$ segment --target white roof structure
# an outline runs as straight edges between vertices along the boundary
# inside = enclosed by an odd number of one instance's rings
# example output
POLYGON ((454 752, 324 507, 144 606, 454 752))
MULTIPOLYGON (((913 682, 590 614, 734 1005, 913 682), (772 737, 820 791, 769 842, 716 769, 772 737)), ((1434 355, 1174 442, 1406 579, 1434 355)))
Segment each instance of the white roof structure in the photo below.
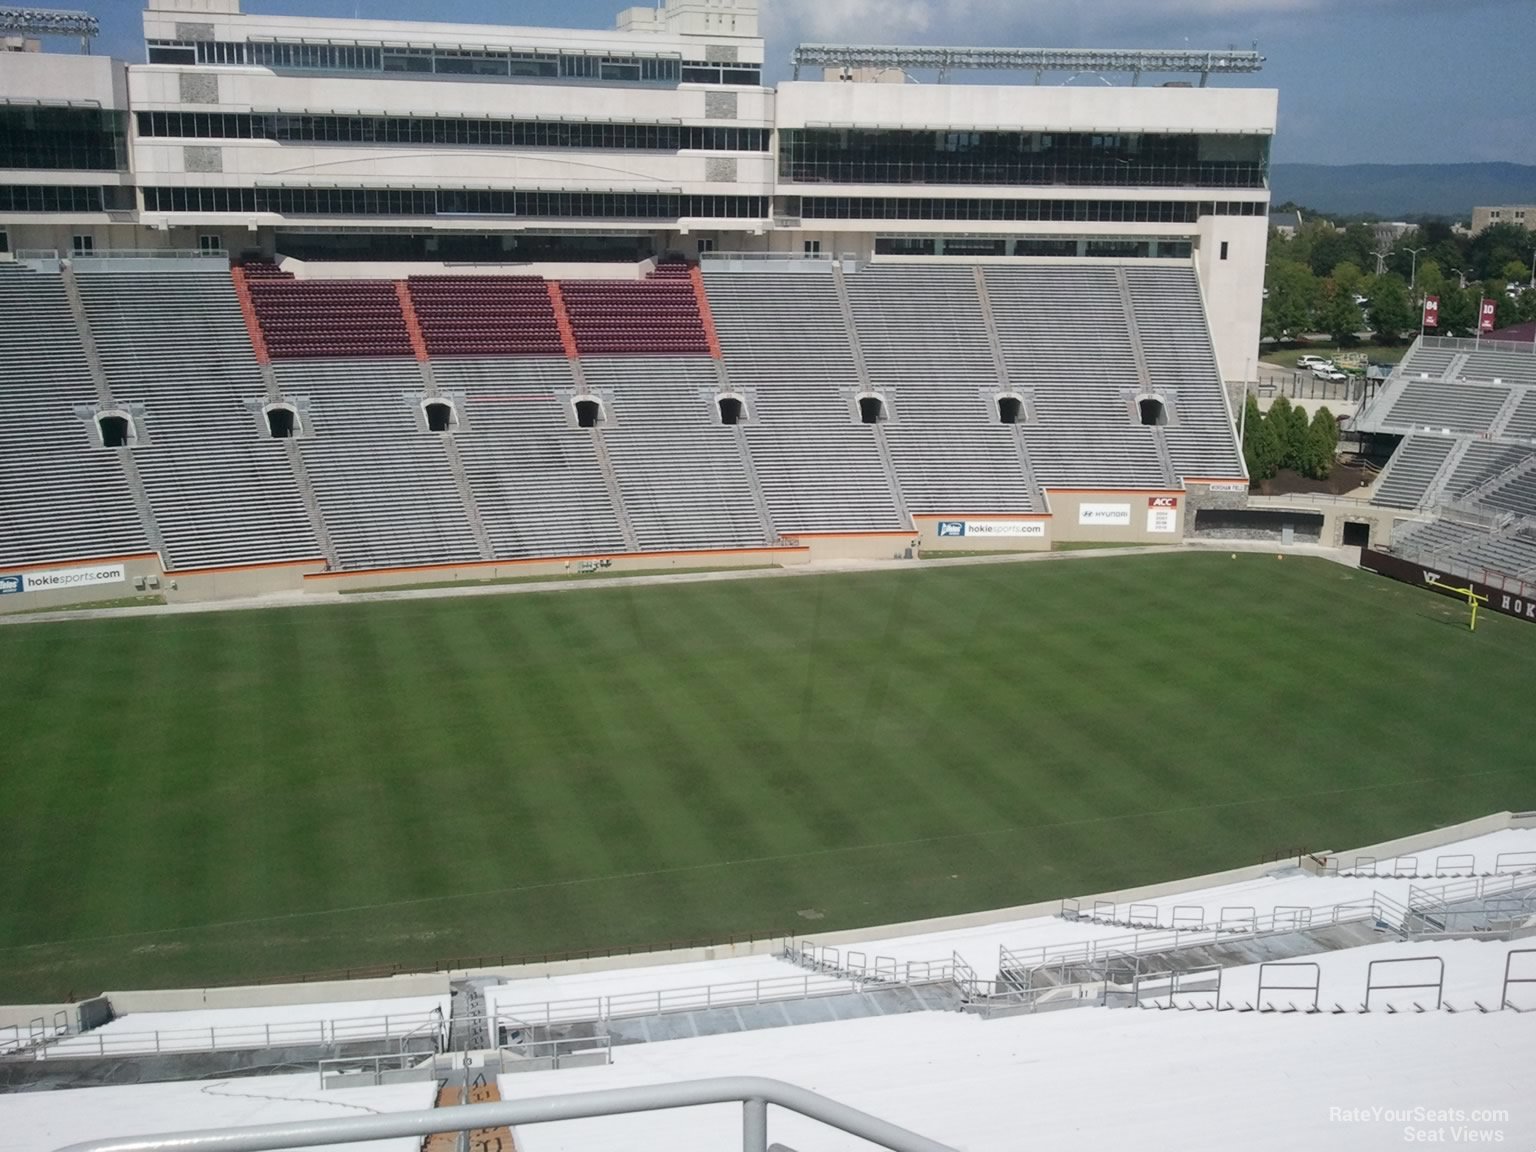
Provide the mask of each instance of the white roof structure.
MULTIPOLYGON (((423 1082, 322 1092, 315 1073, 96 1088, 0 1095, 0 1152, 45 1152, 87 1140, 144 1135, 209 1127, 246 1126, 416 1110, 431 1107, 436 1093, 435 1083, 423 1082)), ((419 1139, 330 1146, 337 1152, 419 1152, 419 1139)))
MULTIPOLYGON (((1536 1147, 1536 1109, 1525 1106, 1536 1053, 1536 835, 1531 816, 1502 816, 1308 864, 1261 867, 1064 904, 1065 916, 1030 908, 827 937, 840 956, 949 963, 952 978, 968 963, 983 986, 997 978, 1005 948, 1018 956, 1092 943, 1100 950, 1167 954, 1170 925, 1201 917, 1212 943, 1256 941, 1252 923, 1310 908, 1317 926, 1330 906, 1367 909, 1333 951, 1228 951, 1220 976, 1196 962, 1176 981, 1143 971, 1134 997, 1117 990, 1108 1007, 1070 987, 1065 1001, 991 1000, 941 995, 899 1003, 903 989, 830 965, 816 971, 768 953, 592 970, 590 961, 483 988, 487 1012, 500 1018, 506 1059, 540 1067, 551 1036, 588 1055, 559 1068, 499 1076, 503 1100, 740 1075, 786 1080, 965 1152, 1012 1148, 1389 1149, 1411 1141, 1536 1147), (1500 937, 1400 935, 1377 909, 1416 909, 1434 915, 1499 903, 1500 937), (745 1003, 840 996, 816 1012, 735 1013, 745 1003), (605 1039, 601 1021, 654 1016, 667 1026, 615 1027, 605 1039)), ((0 1152, 44 1152, 83 1139, 425 1108, 435 1097, 435 1080, 359 1088, 311 1074, 0 1095, 0 1152)), ((312 1043, 318 1020, 333 1041, 389 1035, 449 1012, 445 996, 355 1002, 128 1014, 104 1028, 44 1048, 46 1058, 223 1048, 312 1043)), ((723 1149, 741 1137, 740 1107, 718 1106, 522 1127, 514 1133, 519 1152, 723 1149)), ((800 1152, 855 1152, 861 1142, 774 1110, 770 1138, 800 1152)), ((406 1141, 376 1146, 394 1152, 419 1147, 406 1141)))
MULTIPOLYGON (((966 1152, 1037 1149, 1179 1148, 1182 1152, 1402 1148, 1407 1128, 1441 1130, 1444 1144, 1465 1128, 1502 1133, 1502 1146, 1520 1148, 1536 1144, 1536 1110, 1529 1107, 1529 1069, 1536 1060, 1536 1018, 1518 1014, 1273 1014, 1088 1009, 990 1020, 949 1013, 927 1013, 633 1046, 616 1050, 612 1066, 504 1076, 498 1081, 504 1099, 746 1073, 786 1079, 966 1152), (1419 1109, 1456 1111, 1464 1120, 1413 1119, 1419 1109), (1474 1120, 1479 1110, 1504 1110, 1503 1120, 1474 1120)), ((703 1150, 729 1147, 740 1131, 740 1110, 720 1107, 519 1128, 515 1135, 521 1152, 628 1152, 641 1148, 703 1150)), ((769 1123, 772 1140, 817 1152, 863 1152, 867 1145, 775 1112, 769 1123)))
POLYGON ((56 1042, 46 1049, 46 1057, 137 1054, 180 1051, 184 1052, 308 1045, 379 1039, 400 1039, 441 1026, 449 1014, 449 997, 440 996, 332 1003, 128 1013, 94 1030, 56 1042))

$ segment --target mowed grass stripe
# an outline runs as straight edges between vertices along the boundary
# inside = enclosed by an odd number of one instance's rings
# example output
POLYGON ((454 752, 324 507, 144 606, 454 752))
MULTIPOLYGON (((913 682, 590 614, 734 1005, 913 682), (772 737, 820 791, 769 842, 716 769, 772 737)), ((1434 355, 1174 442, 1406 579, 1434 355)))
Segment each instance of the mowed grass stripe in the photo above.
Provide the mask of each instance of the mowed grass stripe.
POLYGON ((1242 864, 1280 846, 1345 847, 1505 808, 1536 807, 1523 709, 1536 669, 1536 632, 1495 616, 1469 636, 1455 603, 1319 562, 1181 555, 430 601, 17 627, 0 630, 9 690, 0 699, 7 760, 0 797, 12 881, 0 897, 0 985, 16 1000, 112 987, 189 984, 346 967, 870 924, 1068 895, 1242 864))

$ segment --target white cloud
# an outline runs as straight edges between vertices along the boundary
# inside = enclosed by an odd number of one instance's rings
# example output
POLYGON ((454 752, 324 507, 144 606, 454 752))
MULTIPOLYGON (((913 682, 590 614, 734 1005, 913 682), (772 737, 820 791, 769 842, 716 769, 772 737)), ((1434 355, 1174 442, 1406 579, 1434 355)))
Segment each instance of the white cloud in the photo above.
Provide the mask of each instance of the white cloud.
POLYGON ((974 44, 1062 45, 1061 34, 1120 37, 1132 31, 1164 29, 1163 45, 1176 27, 1185 32, 1196 26, 1189 22, 1205 19, 1232 21, 1327 10, 1338 0, 1088 0, 1076 4, 1057 0, 763 0, 763 14, 770 36, 805 41, 844 41, 862 43, 896 43, 920 40, 929 43, 974 44))

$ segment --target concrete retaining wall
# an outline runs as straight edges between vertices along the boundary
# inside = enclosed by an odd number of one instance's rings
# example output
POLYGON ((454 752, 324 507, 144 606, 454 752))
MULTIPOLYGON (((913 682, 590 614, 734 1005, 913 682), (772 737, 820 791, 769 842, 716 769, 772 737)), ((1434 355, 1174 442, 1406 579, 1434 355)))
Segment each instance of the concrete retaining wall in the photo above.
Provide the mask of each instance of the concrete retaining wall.
POLYGON ((449 977, 445 972, 382 978, 289 984, 170 990, 118 991, 105 993, 118 1015, 136 1012, 193 1010, 211 1008, 239 1008, 388 999, 402 997, 445 996, 449 994, 449 977))

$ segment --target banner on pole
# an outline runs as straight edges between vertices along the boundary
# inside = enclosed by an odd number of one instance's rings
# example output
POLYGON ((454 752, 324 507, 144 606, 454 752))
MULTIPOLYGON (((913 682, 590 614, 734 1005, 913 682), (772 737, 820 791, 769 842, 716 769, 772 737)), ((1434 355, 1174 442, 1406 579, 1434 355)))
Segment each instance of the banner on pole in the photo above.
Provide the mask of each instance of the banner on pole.
POLYGON ((1437 328, 1439 315, 1439 300, 1437 296, 1430 295, 1425 297, 1423 308, 1423 326, 1427 328, 1437 328))
POLYGON ((1479 331, 1484 332, 1490 332, 1495 329, 1497 304, 1495 300, 1488 298, 1481 299, 1479 315, 1479 331))

